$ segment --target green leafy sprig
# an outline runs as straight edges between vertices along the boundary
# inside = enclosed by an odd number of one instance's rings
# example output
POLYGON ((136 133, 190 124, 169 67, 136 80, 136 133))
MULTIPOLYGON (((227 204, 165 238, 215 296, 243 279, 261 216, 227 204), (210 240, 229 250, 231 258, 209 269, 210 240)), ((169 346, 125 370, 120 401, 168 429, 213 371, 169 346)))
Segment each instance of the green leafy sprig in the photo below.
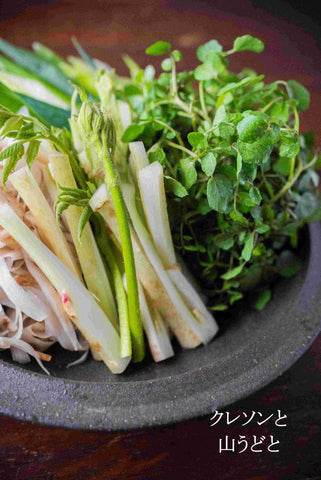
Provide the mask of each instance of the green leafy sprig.
MULTIPOLYGON (((183 56, 167 42, 158 41, 145 51, 150 55, 165 55, 160 65, 163 71, 158 77, 149 75, 150 65, 143 70, 136 65, 131 71, 131 80, 117 94, 131 105, 134 120, 121 137, 124 142, 142 140, 147 148, 150 162, 158 161, 164 166, 170 218, 175 246, 201 283, 215 310, 224 310, 243 297, 247 290, 258 288, 259 296, 261 286, 269 283, 273 275, 285 272, 277 264, 281 252, 297 247, 299 229, 312 218, 318 218, 321 210, 317 192, 318 178, 315 169, 320 162, 318 155, 312 149, 311 134, 301 134, 299 130, 299 112, 308 108, 310 96, 306 88, 294 80, 265 83, 264 77, 247 68, 236 74, 228 70, 228 57, 240 51, 263 52, 263 41, 248 35, 235 39, 232 49, 225 51, 215 39, 199 47, 196 53, 200 64, 192 71, 177 72, 177 64, 183 56)), ((271 296, 265 293, 256 305, 259 309, 271 296)))

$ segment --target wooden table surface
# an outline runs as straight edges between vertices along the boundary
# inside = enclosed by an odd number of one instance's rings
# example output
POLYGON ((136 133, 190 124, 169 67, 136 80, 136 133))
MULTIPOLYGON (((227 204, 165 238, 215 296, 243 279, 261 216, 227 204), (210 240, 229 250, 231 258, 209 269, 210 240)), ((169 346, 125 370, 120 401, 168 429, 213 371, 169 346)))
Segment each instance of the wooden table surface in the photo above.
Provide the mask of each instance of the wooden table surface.
MULTIPOLYGON (((229 412, 233 415, 257 411, 276 414, 278 410, 287 415, 287 428, 277 428, 271 421, 260 427, 254 425, 243 427, 236 423, 228 427, 222 423, 210 428, 210 417, 162 428, 116 433, 75 431, 20 422, 5 416, 0 416, 0 480, 129 479, 169 479, 268 480, 281 479, 292 480, 321 480, 321 435, 320 431, 321 411, 320 359, 321 341, 320 336, 301 359, 283 375, 260 391, 230 407, 229 412), (278 453, 218 453, 218 441, 226 435, 236 438, 240 435, 273 435, 280 441, 278 453)), ((71 54, 70 36, 74 34, 90 54, 105 60, 121 73, 126 71, 120 59, 121 54, 127 52, 145 66, 148 60, 144 53, 145 47, 159 39, 168 40, 184 52, 184 67, 196 66, 195 47, 213 37, 229 48, 236 36, 248 33, 258 36, 267 43, 264 55, 240 54, 232 60, 232 67, 236 70, 241 67, 244 60, 269 80, 296 78, 311 90, 311 108, 302 114, 301 130, 314 130, 318 137, 317 145, 321 146, 320 125, 321 97, 320 74, 320 50, 316 40, 318 11, 314 16, 314 22, 305 15, 297 14, 288 4, 269 2, 268 10, 262 9, 263 2, 190 1, 120 0, 116 2, 101 0, 71 0, 61 1, 27 0, 13 1, 3 0, 0 4, 0 36, 21 46, 29 47, 34 40, 46 43, 61 54, 71 54)), ((313 9, 306 1, 305 14, 313 9)))

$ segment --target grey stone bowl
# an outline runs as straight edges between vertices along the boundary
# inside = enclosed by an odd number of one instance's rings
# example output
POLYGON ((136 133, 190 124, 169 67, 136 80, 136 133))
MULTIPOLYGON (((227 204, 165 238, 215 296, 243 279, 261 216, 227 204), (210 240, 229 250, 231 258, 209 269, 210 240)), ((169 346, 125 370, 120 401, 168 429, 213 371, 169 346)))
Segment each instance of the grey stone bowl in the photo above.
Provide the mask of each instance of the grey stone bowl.
POLYGON ((191 351, 178 351, 174 358, 157 365, 148 358, 143 364, 131 366, 126 373, 120 376, 113 376, 102 363, 90 360, 79 366, 66 369, 66 364, 79 355, 58 350, 50 367, 51 376, 40 373, 34 362, 24 368, 11 362, 9 354, 2 352, 0 363, 0 412, 19 418, 45 424, 85 429, 124 430, 173 423, 208 414, 250 394, 270 382, 285 371, 303 354, 320 330, 321 304, 321 224, 311 224, 303 252, 304 266, 295 277, 277 282, 273 290, 273 299, 262 312, 253 311, 245 302, 229 316, 222 314, 220 320, 220 333, 210 345, 191 351))

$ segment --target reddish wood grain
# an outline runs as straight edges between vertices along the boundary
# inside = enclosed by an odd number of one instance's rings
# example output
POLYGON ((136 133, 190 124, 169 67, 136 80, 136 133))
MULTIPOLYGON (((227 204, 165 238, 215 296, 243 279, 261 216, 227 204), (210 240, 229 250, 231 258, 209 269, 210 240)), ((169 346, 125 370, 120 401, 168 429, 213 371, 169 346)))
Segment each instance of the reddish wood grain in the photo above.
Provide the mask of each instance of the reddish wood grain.
MULTIPOLYGON (((320 431, 321 409, 320 364, 321 342, 320 337, 300 361, 284 375, 263 390, 232 406, 230 412, 273 411, 280 409, 289 416, 288 428, 277 430, 271 425, 260 430, 241 430, 237 427, 221 428, 210 428, 208 418, 159 429, 116 433, 71 431, 67 429, 46 427, 19 422, 6 416, 0 416, 0 480, 131 479, 173 479, 180 478, 199 479, 264 480, 283 479, 288 480, 321 479, 320 451, 321 439, 320 431), (218 454, 218 439, 226 434, 233 436, 245 434, 276 434, 281 441, 280 454, 218 454)), ((254 6, 248 1, 189 2, 175 1, 91 0, 39 1, 23 0, 16 2, 3 0, 1 4, 0 36, 21 46, 29 47, 34 40, 48 44, 60 54, 71 54, 70 38, 74 33, 90 54, 105 60, 122 73, 127 72, 121 60, 121 54, 127 52, 145 66, 149 60, 144 53, 146 47, 158 39, 168 40, 184 52, 183 66, 191 68, 197 64, 193 51, 197 45, 215 37, 228 48, 236 36, 248 33, 259 36, 267 45, 265 55, 241 54, 232 59, 232 67, 239 70, 245 61, 271 81, 281 77, 285 79, 295 78, 305 84, 311 91, 311 109, 302 115, 301 128, 319 133, 321 102, 320 71, 320 53, 313 35, 288 20, 254 6)), ((320 134, 317 143, 321 145, 320 134)))

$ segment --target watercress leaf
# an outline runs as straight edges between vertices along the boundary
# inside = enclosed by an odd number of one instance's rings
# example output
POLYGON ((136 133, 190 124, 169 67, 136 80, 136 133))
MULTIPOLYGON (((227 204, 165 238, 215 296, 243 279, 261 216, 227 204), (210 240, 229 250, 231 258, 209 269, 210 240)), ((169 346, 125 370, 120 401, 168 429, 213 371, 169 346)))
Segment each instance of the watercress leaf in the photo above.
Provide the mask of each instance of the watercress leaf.
POLYGON ((264 309, 264 308, 271 299, 272 295, 271 290, 269 289, 267 289, 258 296, 254 304, 254 307, 255 309, 260 311, 264 309))
POLYGON ((204 62, 212 57, 212 56, 222 52, 222 46, 215 40, 210 40, 210 41, 199 47, 198 46, 197 53, 197 58, 202 62, 204 62))
POLYGON ((264 44, 261 40, 250 35, 246 35, 238 37, 234 40, 233 50, 235 52, 246 50, 252 51, 257 53, 261 53, 264 49, 264 44))
POLYGON ((262 208, 258 206, 254 206, 250 211, 250 213, 252 217, 255 221, 260 223, 260 222, 264 220, 262 220, 262 208))
POLYGON ((194 76, 196 80, 209 80, 217 78, 220 73, 224 72, 226 68, 221 55, 217 54, 213 54, 202 64, 197 67, 194 71, 194 76))
POLYGON ((227 271, 227 272, 220 276, 224 280, 228 280, 232 278, 234 278, 239 275, 242 271, 244 266, 244 264, 242 264, 232 269, 227 271))
POLYGON ((150 152, 148 155, 149 160, 151 163, 156 161, 162 164, 164 164, 165 163, 166 157, 165 153, 163 149, 158 147, 155 151, 150 152))
POLYGON ((221 140, 218 146, 221 150, 221 152, 227 155, 233 156, 237 156, 237 151, 233 145, 227 140, 223 140, 225 139, 221 140))
POLYGON ((201 159, 201 167, 203 171, 207 176, 211 176, 214 172, 216 167, 217 161, 215 156, 214 153, 210 152, 206 153, 201 159))
POLYGON ((241 254, 242 258, 246 261, 249 261, 251 257, 254 243, 254 232, 248 234, 243 248, 241 254))
POLYGON ((304 147, 310 149, 314 146, 315 142, 315 137, 314 132, 310 131, 309 132, 305 132, 303 135, 304 139, 304 147))
POLYGON ((288 132, 283 132, 283 133, 281 137, 280 156, 283 157, 293 157, 297 155, 300 150, 300 146, 299 137, 296 133, 288 132))
POLYGON ((182 173, 184 184, 187 190, 193 185, 196 183, 197 177, 197 172, 195 168, 193 160, 189 158, 185 158, 180 160, 180 168, 182 173))
POLYGON ((230 165, 221 163, 221 164, 216 167, 216 173, 220 173, 228 177, 233 183, 233 184, 236 182, 237 178, 237 174, 236 170, 233 165, 230 165))
POLYGON ((222 105, 218 107, 215 113, 213 124, 216 125, 217 125, 225 120, 227 115, 226 110, 224 105, 222 105))
POLYGON ((172 68, 172 60, 171 58, 167 58, 163 60, 161 64, 161 68, 165 71, 170 71, 172 68))
POLYGON ((199 132, 192 132, 187 135, 189 143, 192 147, 198 150, 202 150, 206 148, 207 146, 207 139, 205 135, 203 133, 199 132))
POLYGON ((224 122, 220 122, 218 126, 218 132, 220 137, 224 139, 229 139, 235 133, 235 129, 234 125, 230 125, 229 123, 224 122))
POLYGON ((212 208, 210 206, 206 197, 202 197, 204 198, 201 198, 198 205, 197 210, 201 215, 205 215, 211 211, 212 211, 212 208))
POLYGON ((131 84, 129 84, 124 86, 124 92, 128 97, 135 96, 141 96, 143 93, 143 91, 140 86, 131 84))
POLYGON ((182 53, 178 50, 173 50, 172 53, 172 55, 175 61, 177 62, 182 60, 182 53))
POLYGON ((251 197, 249 193, 245 192, 241 192, 240 191, 238 201, 239 199, 239 208, 242 213, 248 213, 251 209, 251 208, 255 206, 256 204, 251 197))
POLYGON ((122 136, 122 141, 127 143, 135 140, 144 132, 145 126, 145 125, 132 124, 127 127, 122 136))
POLYGON ((307 218, 313 214, 316 209, 317 209, 319 204, 318 200, 315 195, 311 192, 305 192, 299 199, 294 211, 298 218, 299 219, 303 219, 307 218))
POLYGON ((155 68, 151 65, 147 65, 145 69, 144 70, 144 78, 147 83, 151 83, 154 79, 155 75, 155 68))
POLYGON ((311 188, 311 184, 314 187, 318 187, 320 179, 318 173, 315 171, 311 169, 312 170, 307 170, 300 180, 298 185, 298 189, 301 193, 302 192, 309 190, 311 188))
POLYGON ((228 309, 228 305, 224 304, 217 304, 209 308, 212 310, 215 311, 224 311, 228 309))
POLYGON ((241 292, 237 292, 231 291, 230 293, 230 297, 229 301, 230 305, 232 305, 237 301, 243 298, 243 294, 241 292))
POLYGON ((297 100, 297 106, 298 110, 305 110, 309 107, 310 99, 310 94, 308 90, 302 85, 298 82, 294 80, 291 80, 287 82, 287 87, 288 93, 290 98, 297 100))
POLYGON ((145 53, 149 55, 155 55, 153 56, 163 55, 168 52, 171 48, 171 44, 167 42, 163 41, 157 41, 146 49, 145 53))
POLYGON ((229 237, 219 240, 215 241, 216 248, 217 247, 218 247, 224 250, 228 250, 234 246, 234 241, 233 237, 229 237))
POLYGON ((248 226, 249 223, 245 216, 243 214, 236 210, 233 210, 230 214, 230 218, 234 221, 244 226, 248 226))
POLYGON ((269 226, 265 224, 262 224, 256 227, 256 229, 257 233, 262 234, 264 234, 270 231, 270 227, 269 226))
POLYGON ((242 157, 243 163, 255 163, 261 165, 268 161, 270 157, 273 147, 273 143, 271 143, 271 138, 268 132, 260 138, 252 143, 248 143, 243 141, 239 139, 237 142, 237 148, 242 157))
POLYGON ((250 84, 256 83, 265 77, 262 75, 260 76, 254 76, 256 77, 250 76, 246 77, 241 80, 237 82, 230 82, 228 83, 220 89, 217 95, 220 96, 228 92, 232 91, 250 84))
POLYGON ((164 178, 166 191, 172 192, 176 196, 180 198, 182 198, 188 195, 188 193, 185 187, 177 180, 169 176, 165 175, 164 178))
POLYGON ((207 181, 207 197, 209 205, 215 210, 219 212, 223 212, 227 210, 228 201, 231 197, 233 193, 233 183, 229 178, 222 174, 215 174, 207 181))
POLYGON ((257 187, 251 187, 249 194, 251 198, 256 205, 260 205, 261 201, 262 201, 262 197, 260 191, 257 187))
POLYGON ((197 67, 194 71, 194 73, 195 79, 201 81, 206 80, 210 80, 217 77, 217 72, 214 68, 211 62, 205 62, 197 67))
POLYGON ((33 140, 29 142, 29 145, 26 154, 26 162, 29 168, 31 168, 32 164, 38 153, 40 145, 40 142, 36 140, 33 140))
POLYGON ((279 157, 276 162, 273 166, 273 171, 279 174, 280 175, 288 176, 290 172, 291 168, 291 158, 289 157, 279 157))
POLYGON ((294 275, 300 270, 302 266, 301 263, 297 262, 292 262, 294 263, 285 266, 280 272, 281 275, 285 277, 290 277, 294 275))
POLYGON ((252 143, 257 141, 259 136, 261 138, 266 131, 268 124, 264 117, 256 114, 248 114, 237 124, 237 130, 240 140, 247 143, 252 143))
POLYGON ((288 102, 279 102, 275 104, 274 104, 270 111, 270 117, 271 121, 276 123, 280 125, 283 125, 287 123, 289 119, 289 106, 288 102))
POLYGON ((174 139, 176 135, 175 132, 171 131, 173 130, 168 130, 165 135, 165 138, 170 140, 174 139))

